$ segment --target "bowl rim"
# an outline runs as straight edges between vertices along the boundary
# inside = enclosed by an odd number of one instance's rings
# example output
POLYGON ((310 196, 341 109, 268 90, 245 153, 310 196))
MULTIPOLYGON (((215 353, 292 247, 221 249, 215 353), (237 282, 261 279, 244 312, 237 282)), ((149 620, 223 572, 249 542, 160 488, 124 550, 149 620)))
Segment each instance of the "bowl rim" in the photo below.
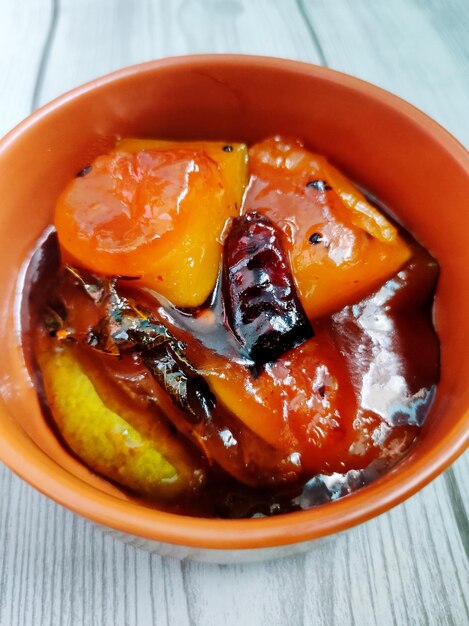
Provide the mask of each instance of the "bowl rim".
MULTIPOLYGON (((194 548, 222 550, 266 548, 308 541, 336 533, 373 518, 405 500, 427 484, 451 464, 467 448, 469 436, 467 425, 469 417, 469 407, 433 450, 433 454, 401 467, 398 472, 390 472, 351 495, 316 508, 265 518, 233 520, 188 517, 164 512, 121 499, 101 491, 75 477, 52 460, 43 452, 19 450, 11 430, 0 424, 0 458, 10 469, 36 489, 53 500, 80 515, 104 526, 150 540, 194 548)), ((88 82, 69 91, 46 104, 30 115, 0 140, 0 155, 39 121, 64 105, 80 98, 91 91, 137 74, 151 73, 160 69, 206 65, 215 66, 250 66, 258 69, 273 68, 317 78, 352 89, 400 113, 416 124, 437 143, 469 174, 469 154, 461 143, 439 124, 414 106, 390 92, 360 79, 338 71, 304 62, 264 56, 229 54, 208 54, 170 57, 129 66, 88 82)), ((9 417, 7 408, 1 405, 0 410, 9 417)))

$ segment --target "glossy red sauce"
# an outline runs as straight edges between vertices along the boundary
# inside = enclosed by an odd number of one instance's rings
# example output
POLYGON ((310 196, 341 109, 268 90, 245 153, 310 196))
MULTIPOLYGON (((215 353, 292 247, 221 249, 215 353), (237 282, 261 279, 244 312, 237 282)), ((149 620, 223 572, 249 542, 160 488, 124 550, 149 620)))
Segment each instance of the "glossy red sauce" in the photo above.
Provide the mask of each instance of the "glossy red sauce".
MULTIPOLYGON (((291 411, 289 435, 307 461, 297 475, 293 458, 293 480, 279 480, 277 484, 249 485, 242 482, 246 477, 244 458, 230 454, 224 470, 222 460, 232 445, 232 440, 256 457, 262 466, 265 455, 269 469, 280 465, 263 442, 231 415, 220 416, 211 426, 211 463, 206 463, 183 424, 174 434, 204 463, 207 477, 204 487, 170 504, 148 501, 149 505, 184 514, 202 516, 241 517, 282 513, 319 504, 344 495, 371 481, 400 459, 415 439, 430 407, 439 375, 439 344, 432 322, 432 302, 438 274, 438 265, 417 243, 411 242, 414 257, 402 270, 373 294, 358 303, 315 321, 315 337, 282 357, 256 380, 238 363, 235 348, 227 335, 221 315, 217 293, 207 308, 183 313, 149 292, 138 294, 172 330, 188 344, 188 357, 199 363, 211 361, 213 368, 232 368, 239 371, 239 394, 251 394, 253 380, 258 390, 291 377, 288 390, 276 398, 277 407, 288 400, 291 411), (341 422, 319 417, 316 421, 301 419, 305 412, 312 413, 318 393, 339 415, 354 416, 341 422), (339 398, 327 364, 341 382, 339 398), (322 452, 316 443, 325 437, 329 446, 322 452), (296 384, 290 384, 293 371, 296 384)), ((37 250, 32 260, 26 283, 23 312, 24 343, 39 392, 41 388, 41 378, 35 363, 34 352, 38 339, 44 339, 43 317, 47 303, 55 300, 58 290, 72 316, 76 313, 75 328, 84 335, 97 320, 95 308, 87 298, 60 282, 61 271, 56 237, 52 233, 37 250)), ((123 393, 129 403, 143 407, 160 419, 162 412, 180 413, 163 392, 139 357, 130 355, 120 359, 93 352, 93 364, 123 393)), ((44 410, 60 438, 45 402, 42 396, 44 410)), ((122 291, 132 293, 128 283, 122 291)), ((288 475, 288 466, 280 470, 288 475)))
POLYGON ((45 413, 62 444, 94 470, 152 506, 182 514, 213 517, 244 517, 282 513, 334 500, 370 482, 399 460, 414 442, 432 403, 439 374, 439 342, 432 323, 432 307, 439 265, 420 245, 369 202, 325 158, 307 151, 301 143, 274 136, 250 148, 240 144, 184 144, 185 148, 150 140, 127 140, 80 172, 59 197, 53 230, 35 252, 29 268, 23 302, 24 346, 45 413))

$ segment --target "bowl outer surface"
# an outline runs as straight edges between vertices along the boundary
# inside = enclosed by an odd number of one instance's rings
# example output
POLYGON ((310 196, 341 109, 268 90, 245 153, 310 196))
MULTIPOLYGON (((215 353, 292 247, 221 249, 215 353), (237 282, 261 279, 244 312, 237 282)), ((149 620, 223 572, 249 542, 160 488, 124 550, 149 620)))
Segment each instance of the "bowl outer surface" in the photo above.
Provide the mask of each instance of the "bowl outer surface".
POLYGON ((404 101, 365 82, 330 70, 297 62, 265 58, 229 55, 184 57, 156 61, 125 69, 73 90, 33 114, 0 142, 0 251, 0 326, 2 333, 2 360, 0 364, 0 458, 14 471, 45 494, 83 516, 114 529, 148 539, 201 549, 253 549, 306 541, 343 530, 383 512, 420 489, 459 456, 468 444, 469 370, 469 318, 467 314, 469 294, 469 247, 466 240, 469 227, 469 156, 466 150, 435 122, 404 101), (327 156, 351 177, 393 209, 399 219, 441 263, 441 274, 435 306, 435 319, 442 346, 442 375, 435 402, 419 439, 405 459, 383 477, 349 497, 310 510, 269 518, 249 520, 209 520, 171 515, 132 502, 70 458, 51 436, 42 416, 25 365, 18 336, 18 300, 26 260, 38 238, 51 221, 56 198, 71 177, 101 153, 112 146, 117 136, 136 136, 254 141, 276 133, 303 138, 310 148, 327 156))

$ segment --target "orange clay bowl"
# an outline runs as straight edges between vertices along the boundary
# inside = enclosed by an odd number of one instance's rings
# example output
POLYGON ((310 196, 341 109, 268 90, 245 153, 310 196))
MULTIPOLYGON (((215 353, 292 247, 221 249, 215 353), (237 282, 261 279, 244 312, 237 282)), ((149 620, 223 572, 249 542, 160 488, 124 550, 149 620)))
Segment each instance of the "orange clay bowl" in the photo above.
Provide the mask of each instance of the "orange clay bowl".
POLYGON ((451 464, 467 447, 469 394, 469 269, 469 156, 466 150, 440 126, 404 101, 365 82, 328 69, 290 61, 248 56, 195 56, 161 60, 124 69, 76 89, 38 110, 0 142, 0 292, 1 340, 0 387, 3 398, 0 407, 0 458, 18 475, 58 503, 136 543, 164 554, 209 561, 226 562, 279 556, 306 549, 313 540, 342 531, 382 513, 415 493, 451 464), (191 518, 161 512, 131 501, 108 483, 96 477, 63 450, 45 424, 22 354, 18 328, 18 303, 26 261, 42 231, 50 224, 57 195, 76 172, 113 145, 116 136, 210 139, 253 142, 276 133, 303 138, 314 151, 325 154, 348 175, 394 210, 401 223, 441 262, 441 273, 435 304, 435 322, 441 342, 441 379, 433 408, 418 439, 406 457, 381 479, 343 499, 308 510, 269 518, 237 520, 191 518))

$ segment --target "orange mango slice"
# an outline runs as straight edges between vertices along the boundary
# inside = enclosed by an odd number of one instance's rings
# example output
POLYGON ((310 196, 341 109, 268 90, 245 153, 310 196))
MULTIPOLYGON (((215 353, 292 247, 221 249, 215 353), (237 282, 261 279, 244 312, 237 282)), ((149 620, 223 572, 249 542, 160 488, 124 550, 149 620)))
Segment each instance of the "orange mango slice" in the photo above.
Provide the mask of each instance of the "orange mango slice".
POLYGON ((300 142, 274 137, 253 146, 249 151, 252 178, 246 195, 243 211, 255 210, 266 215, 284 231, 286 248, 289 254, 292 270, 303 306, 310 319, 331 313, 368 295, 399 270, 410 257, 412 253, 393 224, 356 189, 353 184, 325 159, 306 150, 300 142))
POLYGON ((247 151, 244 145, 234 145, 231 152, 223 151, 224 143, 210 144, 208 152, 201 145, 165 142, 158 146, 144 140, 129 140, 119 143, 115 150, 96 159, 87 173, 72 180, 57 201, 55 223, 64 256, 73 263, 102 274, 138 277, 140 286, 153 288, 181 308, 200 306, 212 292, 218 273, 222 249, 221 240, 226 221, 238 213, 247 178, 247 151))

